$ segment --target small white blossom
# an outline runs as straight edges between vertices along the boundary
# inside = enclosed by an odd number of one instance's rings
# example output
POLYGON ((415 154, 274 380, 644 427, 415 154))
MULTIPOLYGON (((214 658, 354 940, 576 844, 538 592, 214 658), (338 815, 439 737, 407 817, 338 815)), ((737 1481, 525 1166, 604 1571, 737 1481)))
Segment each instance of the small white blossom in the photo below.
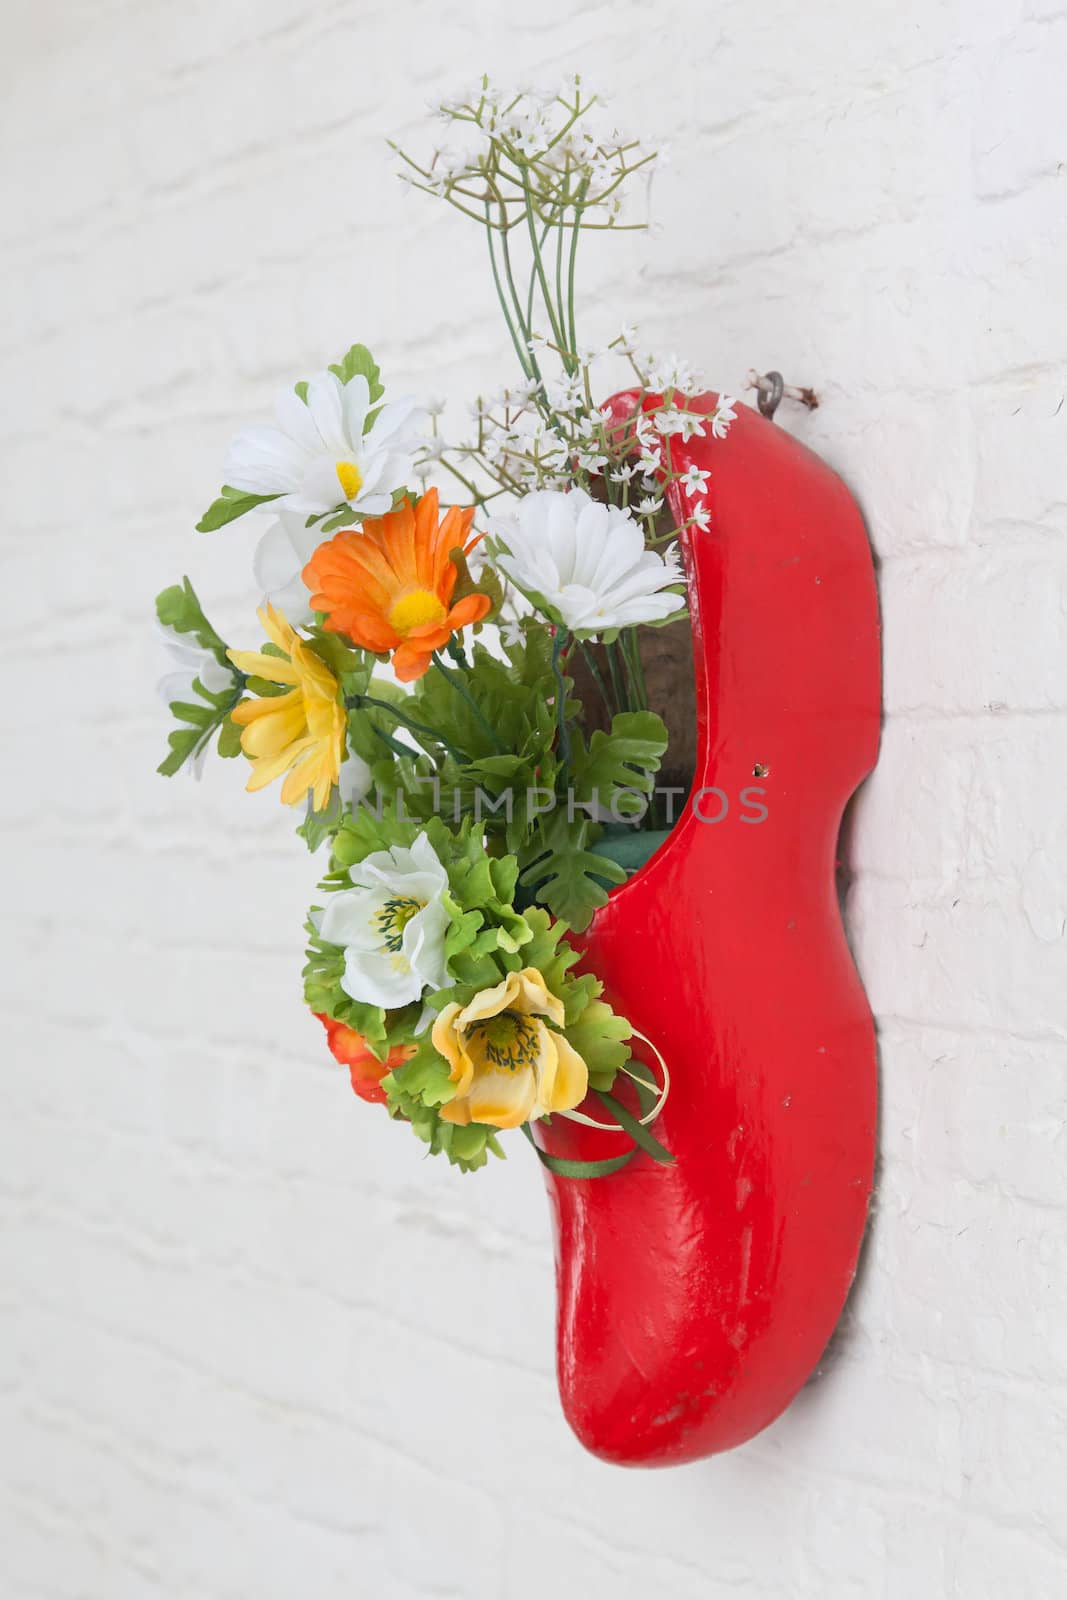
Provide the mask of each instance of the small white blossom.
POLYGON ((704 437, 706 430, 705 424, 706 420, 700 413, 685 411, 679 413, 679 430, 681 438, 686 442, 693 437, 704 437))
POLYGON ((651 516, 656 515, 663 506, 663 498, 654 496, 648 496, 637 502, 635 509, 640 515, 651 516))
POLYGON ((709 471, 700 469, 692 464, 680 477, 678 481, 688 497, 693 498, 704 493, 710 475, 709 471))
POLYGON ((712 436, 718 439, 725 438, 730 423, 736 420, 736 412, 733 408, 737 403, 736 398, 726 395, 720 395, 716 409, 711 419, 712 436))
POLYGON ((703 502, 691 508, 689 522, 702 531, 707 531, 710 525, 710 514, 703 502))

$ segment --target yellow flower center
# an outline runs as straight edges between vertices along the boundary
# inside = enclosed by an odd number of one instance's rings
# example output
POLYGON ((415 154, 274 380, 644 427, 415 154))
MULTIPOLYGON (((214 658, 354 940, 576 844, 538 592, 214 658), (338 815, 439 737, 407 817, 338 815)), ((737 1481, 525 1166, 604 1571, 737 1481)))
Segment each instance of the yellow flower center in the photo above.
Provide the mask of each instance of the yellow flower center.
POLYGON ((388 899, 372 917, 371 922, 381 940, 381 946, 384 951, 395 956, 402 952, 404 931, 412 918, 424 908, 425 903, 413 898, 396 896, 388 899))
POLYGON ((358 495, 363 483, 363 477, 357 465, 350 461, 341 461, 336 464, 336 472, 345 500, 354 500, 358 495))
POLYGON ((536 1063, 540 1052, 539 1033, 534 1019, 516 1012, 506 1010, 495 1016, 477 1021, 470 1025, 468 1032, 470 1043, 480 1042, 483 1066, 499 1071, 513 1071, 536 1063))
POLYGON ((430 624, 440 623, 447 615, 446 607, 434 592, 424 589, 418 589, 403 595, 394 605, 389 613, 389 622, 398 634, 405 638, 412 629, 430 624))

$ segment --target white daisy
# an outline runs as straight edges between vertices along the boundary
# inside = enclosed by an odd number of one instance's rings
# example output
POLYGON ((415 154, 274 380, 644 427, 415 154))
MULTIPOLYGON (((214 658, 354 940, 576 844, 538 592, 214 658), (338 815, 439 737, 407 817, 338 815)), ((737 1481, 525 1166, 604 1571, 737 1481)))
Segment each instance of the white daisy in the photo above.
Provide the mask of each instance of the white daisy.
POLYGON ((305 514, 283 511, 260 538, 253 559, 253 573, 264 600, 274 605, 295 628, 311 621, 313 615, 309 603, 310 593, 303 581, 302 570, 324 538, 318 523, 308 527, 305 514))
POLYGON ((420 999, 425 990, 441 989, 448 981, 444 948, 450 917, 441 900, 449 885, 446 871, 424 832, 409 847, 398 846, 370 854, 350 869, 353 888, 331 895, 319 922, 321 937, 345 950, 345 969, 340 987, 355 1000, 393 1010, 420 999))
POLYGON ((660 621, 684 608, 679 594, 664 592, 683 581, 676 550, 670 550, 665 557, 645 549, 643 530, 628 511, 596 502, 581 488, 568 491, 538 490, 523 497, 514 516, 489 520, 493 557, 500 570, 542 610, 574 632, 587 636, 638 623, 660 621))
POLYGON ((278 396, 275 407, 276 426, 249 426, 234 439, 226 460, 225 479, 230 486, 248 493, 281 496, 269 508, 308 515, 321 515, 345 504, 359 516, 379 516, 391 509, 394 491, 407 487, 417 435, 415 422, 416 402, 411 398, 372 408, 367 378, 358 373, 345 384, 329 371, 318 374, 308 382, 306 403, 291 389, 278 396), (369 428, 366 422, 374 409, 375 414, 369 428))

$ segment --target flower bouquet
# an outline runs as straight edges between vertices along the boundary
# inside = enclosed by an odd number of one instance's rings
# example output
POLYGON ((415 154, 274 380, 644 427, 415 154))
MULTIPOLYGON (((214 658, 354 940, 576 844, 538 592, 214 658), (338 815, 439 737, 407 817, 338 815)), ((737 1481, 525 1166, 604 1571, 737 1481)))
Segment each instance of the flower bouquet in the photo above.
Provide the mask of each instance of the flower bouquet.
MULTIPOLYGON (((645 631, 685 617, 686 597, 676 535, 708 524, 705 469, 674 470, 671 441, 723 436, 734 416, 729 400, 692 405, 701 383, 683 363, 647 358, 628 327, 599 350, 582 344, 576 321, 576 261, 583 232, 640 225, 622 220, 625 185, 655 157, 598 125, 599 111, 578 82, 558 97, 502 96, 489 86, 442 109, 447 139, 425 162, 401 153, 404 175, 415 188, 444 200, 485 230, 490 270, 519 369, 514 381, 473 407, 473 436, 454 445, 441 434, 442 405, 386 397, 377 363, 363 344, 278 396, 273 423, 246 427, 230 446, 222 489, 197 526, 210 533, 247 516, 265 526, 254 553, 262 641, 225 641, 210 623, 188 579, 158 596, 157 613, 176 661, 163 689, 175 723, 161 772, 198 771, 208 750, 249 762, 248 790, 280 782, 281 801, 301 811, 298 834, 329 859, 307 921, 306 1000, 356 1090, 465 1172, 504 1152, 498 1134, 555 1116, 610 1126, 660 1162, 672 1159, 651 1130, 669 1088, 662 1056, 606 1003, 596 971, 580 969, 580 936, 612 890, 663 838, 654 782, 668 743, 664 721, 649 704, 642 647, 645 631), (593 369, 608 355, 627 362, 634 384, 623 405, 598 406, 593 369)), ((568 1161, 537 1152, 562 1177, 604 1176, 628 1160, 568 1161)))

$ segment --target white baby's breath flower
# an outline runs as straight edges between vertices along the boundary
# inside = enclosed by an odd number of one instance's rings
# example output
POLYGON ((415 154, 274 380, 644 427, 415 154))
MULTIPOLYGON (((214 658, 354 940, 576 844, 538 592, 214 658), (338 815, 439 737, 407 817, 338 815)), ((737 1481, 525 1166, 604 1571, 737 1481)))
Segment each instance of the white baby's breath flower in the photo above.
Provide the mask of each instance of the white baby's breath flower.
POLYGON ((440 460, 447 452, 449 447, 445 439, 439 435, 434 435, 424 440, 421 446, 421 464, 440 460))
POLYGON ((448 981, 444 946, 450 918, 442 899, 448 888, 448 876, 425 833, 419 834, 412 845, 374 852, 349 869, 353 888, 330 895, 318 927, 323 939, 344 949, 346 962, 340 985, 354 1000, 391 1009, 419 1000, 426 990, 440 989, 448 981))
POLYGON ((514 516, 489 520, 490 551, 496 567, 554 621, 583 636, 594 636, 613 628, 663 620, 682 608, 680 596, 665 591, 682 580, 676 551, 665 557, 646 549, 640 525, 627 510, 598 503, 580 488, 565 493, 553 490, 536 491, 523 497, 514 516))
POLYGON ((688 411, 678 412, 679 420, 679 432, 682 439, 687 441, 694 437, 704 437, 706 430, 706 417, 699 413, 688 411))
POLYGON ((727 395, 720 395, 715 411, 711 419, 712 436, 718 439, 725 438, 730 423, 736 420, 736 412, 733 408, 738 404, 735 398, 727 395))
POLYGON ((678 435, 682 432, 685 425, 683 419, 683 413, 673 407, 665 407, 654 414, 654 425, 659 434, 666 437, 678 435))
POLYGON ((709 471, 700 469, 695 465, 691 465, 679 478, 680 485, 689 498, 693 498, 704 493, 710 475, 709 471))
POLYGON ((409 398, 372 407, 367 379, 358 373, 343 385, 333 372, 321 372, 307 382, 306 403, 291 389, 279 394, 275 404, 276 426, 247 426, 234 440, 226 459, 225 474, 227 484, 246 493, 279 496, 268 507, 274 512, 285 510, 311 515, 325 513, 345 503, 358 515, 379 516, 390 509, 394 491, 405 486, 412 464, 412 450, 417 440, 416 401, 409 398))

